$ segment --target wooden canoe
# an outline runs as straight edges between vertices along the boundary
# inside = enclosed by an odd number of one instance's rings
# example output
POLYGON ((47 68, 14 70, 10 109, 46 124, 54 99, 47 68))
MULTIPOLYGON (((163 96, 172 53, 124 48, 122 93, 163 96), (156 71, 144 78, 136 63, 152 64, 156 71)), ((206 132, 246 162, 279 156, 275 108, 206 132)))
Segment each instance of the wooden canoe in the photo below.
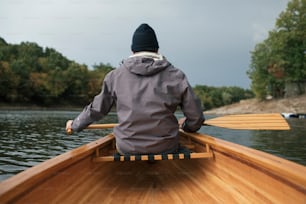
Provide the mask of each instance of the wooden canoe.
MULTIPOLYGON (((197 133, 189 134, 180 131, 181 143, 192 150, 191 157, 205 157, 201 158, 176 160, 164 160, 152 162, 144 161, 103 161, 111 159, 110 155, 114 154, 114 138, 112 134, 46 161, 0 183, 0 203, 296 203, 306 203, 306 167, 272 155, 209 136, 197 133)), ((159 159, 158 154, 155 159, 159 159)))

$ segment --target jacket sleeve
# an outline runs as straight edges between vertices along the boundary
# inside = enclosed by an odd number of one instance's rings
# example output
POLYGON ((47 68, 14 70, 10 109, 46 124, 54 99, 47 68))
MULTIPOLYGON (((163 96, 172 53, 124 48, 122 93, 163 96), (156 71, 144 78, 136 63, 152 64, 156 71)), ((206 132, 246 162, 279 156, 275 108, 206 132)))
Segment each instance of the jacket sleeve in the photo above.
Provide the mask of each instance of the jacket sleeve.
POLYGON ((182 127, 183 130, 187 132, 195 132, 199 130, 203 124, 205 120, 201 106, 201 102, 200 101, 195 95, 192 89, 192 88, 188 82, 186 82, 187 86, 184 92, 182 102, 183 100, 181 107, 186 119, 182 127))
POLYGON ((73 121, 72 126, 72 130, 78 132, 82 130, 92 123, 103 118, 105 116, 106 116, 111 109, 114 102, 110 89, 110 85, 109 85, 108 81, 109 76, 107 75, 105 78, 100 94, 96 95, 91 103, 87 106, 84 109, 73 121))

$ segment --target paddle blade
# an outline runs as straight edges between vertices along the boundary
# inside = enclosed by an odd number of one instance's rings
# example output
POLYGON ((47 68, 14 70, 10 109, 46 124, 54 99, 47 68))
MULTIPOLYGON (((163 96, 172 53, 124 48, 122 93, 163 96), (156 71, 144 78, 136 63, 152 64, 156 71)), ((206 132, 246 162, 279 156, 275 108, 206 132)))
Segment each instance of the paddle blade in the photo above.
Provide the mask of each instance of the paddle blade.
POLYGON ((204 125, 221 127, 224 128, 234 129, 247 130, 289 130, 290 128, 287 122, 282 116, 283 115, 275 113, 277 114, 272 113, 274 114, 248 114, 232 115, 228 115, 211 119, 205 121, 204 125))

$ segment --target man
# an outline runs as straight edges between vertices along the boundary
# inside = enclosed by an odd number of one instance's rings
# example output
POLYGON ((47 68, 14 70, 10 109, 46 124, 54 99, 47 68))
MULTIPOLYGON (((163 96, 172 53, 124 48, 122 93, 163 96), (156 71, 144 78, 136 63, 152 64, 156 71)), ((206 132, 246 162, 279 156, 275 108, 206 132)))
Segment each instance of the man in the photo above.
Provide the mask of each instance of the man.
POLYGON ((179 129, 179 124, 177 119, 174 114, 178 106, 180 106, 186 118, 180 120, 180 125, 183 130, 189 132, 195 132, 199 130, 204 120, 203 113, 199 101, 195 96, 191 87, 184 73, 168 62, 167 59, 158 53, 159 45, 154 30, 147 24, 141 24, 134 33, 131 48, 133 55, 124 60, 118 69, 116 69, 107 74, 104 80, 101 93, 95 97, 91 104, 85 107, 78 117, 72 121, 67 121, 66 129, 71 129, 74 131, 80 131, 93 122, 103 118, 110 110, 113 104, 116 104, 119 125, 114 128, 117 150, 122 154, 148 154, 169 153, 174 152, 178 149, 179 143, 178 133, 179 129))

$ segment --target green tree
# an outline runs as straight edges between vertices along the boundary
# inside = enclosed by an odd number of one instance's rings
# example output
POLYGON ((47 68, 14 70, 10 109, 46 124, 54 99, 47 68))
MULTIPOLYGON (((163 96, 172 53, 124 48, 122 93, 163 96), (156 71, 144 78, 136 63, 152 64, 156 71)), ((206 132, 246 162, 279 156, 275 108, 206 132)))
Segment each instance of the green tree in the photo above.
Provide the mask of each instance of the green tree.
POLYGON ((276 30, 274 34, 279 40, 281 42, 275 45, 276 49, 279 49, 282 53, 282 61, 280 66, 284 68, 286 76, 288 81, 304 81, 306 78, 306 57, 305 53, 306 49, 306 0, 293 0, 289 3, 286 11, 282 12, 276 22, 276 30))
POLYGON ((268 89, 267 88, 271 78, 268 72, 267 65, 270 63, 271 51, 269 40, 265 40, 264 42, 256 45, 255 49, 252 53, 251 65, 250 68, 247 73, 252 82, 251 87, 255 94, 257 98, 264 99, 268 93, 268 89))
POLYGON ((26 65, 29 72, 31 72, 40 71, 40 67, 38 66, 37 59, 43 55, 43 48, 39 46, 35 43, 27 42, 22 42, 18 47, 18 60, 22 60, 24 65, 26 65))
POLYGON ((268 38, 261 43, 257 44, 253 52, 251 52, 252 55, 250 67, 247 73, 252 82, 251 87, 257 98, 264 99, 267 95, 271 95, 275 97, 280 97, 284 96, 285 86, 286 82, 303 82, 306 78, 306 69, 305 65, 306 61, 306 57, 305 53, 306 47, 306 4, 305 0, 293 0, 288 3, 287 9, 279 15, 279 17, 276 21, 276 26, 269 34, 268 38))
POLYGON ((201 85, 196 85, 193 89, 198 98, 199 98, 201 102, 201 106, 206 110, 208 110, 216 106, 214 104, 212 98, 209 93, 211 88, 207 87, 209 86, 201 85))
POLYGON ((25 102, 26 103, 31 101, 31 97, 33 96, 33 92, 29 78, 31 72, 30 68, 31 70, 30 66, 27 65, 23 59, 17 59, 10 62, 10 67, 14 75, 14 76, 16 83, 17 101, 25 102))
POLYGON ((8 102, 15 101, 17 96, 16 89, 17 85, 17 81, 16 78, 12 72, 7 61, 0 61, 0 98, 2 98, 4 102, 8 102))
MULTIPOLYGON (((55 50, 56 49, 51 48, 47 48, 46 47, 44 56, 47 57, 47 61, 44 62, 47 63, 47 66, 49 70, 52 69, 57 69, 64 70, 68 69, 69 65, 73 62, 69 60, 60 53, 55 50)), ((41 61, 40 63, 42 63, 41 61)), ((44 67, 46 67, 45 65, 44 67)))
POLYGON ((65 91, 63 93, 63 98, 67 100, 65 101, 70 101, 71 104, 85 104, 89 102, 88 89, 89 73, 88 69, 86 65, 80 65, 74 62, 73 62, 69 64, 69 65, 63 76, 65 79, 60 80, 57 82, 62 83, 64 83, 66 87, 65 91))
POLYGON ((225 105, 228 105, 237 102, 244 99, 253 98, 254 96, 253 92, 249 90, 241 89, 243 88, 232 86, 234 87, 215 87, 203 85, 196 85, 193 89, 195 93, 200 100, 203 108, 207 110, 225 105))
POLYGON ((105 77, 107 73, 108 73, 114 69, 114 67, 113 67, 109 64, 100 63, 100 64, 96 65, 98 64, 93 65, 93 67, 94 69, 90 71, 89 75, 89 79, 88 86, 89 86, 88 93, 89 97, 91 98, 96 95, 101 91, 102 84, 105 77))

